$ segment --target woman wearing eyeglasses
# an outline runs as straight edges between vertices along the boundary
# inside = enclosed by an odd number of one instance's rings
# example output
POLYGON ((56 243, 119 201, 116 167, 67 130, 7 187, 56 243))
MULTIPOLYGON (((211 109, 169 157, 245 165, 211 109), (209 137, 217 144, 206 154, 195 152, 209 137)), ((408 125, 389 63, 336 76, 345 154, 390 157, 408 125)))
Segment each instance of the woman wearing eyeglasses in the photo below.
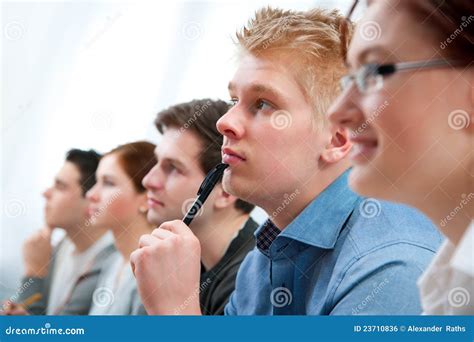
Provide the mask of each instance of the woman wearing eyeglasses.
POLYGON ((403 0, 399 1, 370 1, 347 53, 347 62, 352 73, 342 79, 343 92, 328 112, 332 123, 346 127, 351 132, 353 169, 350 178, 351 188, 364 195, 409 204, 423 211, 438 227, 447 238, 434 260, 418 282, 424 313, 429 314, 474 314, 474 227, 473 223, 474 199, 473 179, 474 171, 473 144, 474 130, 473 120, 474 82, 474 1, 403 0))

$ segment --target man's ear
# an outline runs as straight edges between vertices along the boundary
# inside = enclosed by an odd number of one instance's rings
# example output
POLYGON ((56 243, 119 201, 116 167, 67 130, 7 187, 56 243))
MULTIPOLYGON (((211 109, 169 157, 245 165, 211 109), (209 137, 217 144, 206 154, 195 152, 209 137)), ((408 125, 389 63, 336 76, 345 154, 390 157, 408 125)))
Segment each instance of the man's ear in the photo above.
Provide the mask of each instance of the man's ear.
POLYGON ((230 206, 234 206, 234 205, 238 198, 235 196, 229 194, 229 193, 225 192, 222 186, 222 183, 218 184, 217 184, 214 190, 215 194, 215 199, 213 203, 215 209, 224 209, 230 206))
POLYGON ((335 127, 331 129, 331 140, 330 142, 321 153, 321 158, 325 163, 330 164, 338 162, 346 157, 352 147, 352 144, 349 139, 349 134, 347 130, 343 128, 339 127, 337 128, 335 127))

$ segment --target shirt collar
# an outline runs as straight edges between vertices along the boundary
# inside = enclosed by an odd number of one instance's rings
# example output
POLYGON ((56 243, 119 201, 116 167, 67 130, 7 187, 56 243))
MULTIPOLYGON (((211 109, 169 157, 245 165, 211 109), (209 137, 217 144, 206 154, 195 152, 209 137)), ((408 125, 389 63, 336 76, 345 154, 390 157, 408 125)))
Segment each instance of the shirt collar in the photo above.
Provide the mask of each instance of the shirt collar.
POLYGON ((473 262, 474 254, 474 221, 471 221, 456 249, 454 252, 451 262, 452 267, 465 273, 474 278, 473 262))
POLYGON ((348 175, 351 170, 346 170, 310 203, 279 235, 276 227, 271 220, 267 220, 255 233, 257 240, 257 247, 260 241, 260 246, 268 248, 276 237, 284 237, 317 247, 327 249, 335 248, 334 247, 340 232, 355 206, 360 197, 350 190, 348 186, 348 175))

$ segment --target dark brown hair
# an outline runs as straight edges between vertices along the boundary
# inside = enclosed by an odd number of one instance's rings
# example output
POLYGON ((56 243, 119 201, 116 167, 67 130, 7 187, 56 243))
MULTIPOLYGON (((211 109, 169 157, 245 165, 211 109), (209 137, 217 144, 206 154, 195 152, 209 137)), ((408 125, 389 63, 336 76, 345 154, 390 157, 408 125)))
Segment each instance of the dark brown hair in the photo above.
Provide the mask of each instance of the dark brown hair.
MULTIPOLYGON (((163 133, 166 127, 171 127, 179 129, 182 131, 189 130, 194 133, 201 143, 201 152, 199 156, 199 163, 203 172, 206 174, 221 162, 221 148, 223 141, 223 137, 218 131, 216 125, 217 121, 228 111, 229 106, 226 102, 218 100, 216 101, 209 99, 200 99, 172 106, 158 113, 155 124, 160 133, 163 133)), ((241 210, 245 213, 250 213, 255 206, 240 199, 238 199, 235 204, 236 208, 241 210)))
POLYGON ((404 1, 403 3, 407 8, 412 16, 424 26, 428 27, 429 31, 433 32, 433 36, 440 42, 441 53, 446 57, 465 60, 468 59, 472 62, 474 54, 474 0, 416 0, 414 1, 404 1))
POLYGON ((80 173, 80 184, 82 191, 82 195, 85 196, 86 192, 94 186, 96 182, 96 178, 95 173, 99 163, 101 156, 100 154, 93 150, 88 150, 72 149, 67 152, 65 160, 72 163, 76 166, 80 173))
POLYGON ((142 180, 157 162, 154 152, 155 148, 155 145, 149 142, 143 141, 138 141, 118 146, 103 156, 114 154, 117 156, 119 162, 132 181, 137 192, 142 193, 146 190, 142 184, 142 180))

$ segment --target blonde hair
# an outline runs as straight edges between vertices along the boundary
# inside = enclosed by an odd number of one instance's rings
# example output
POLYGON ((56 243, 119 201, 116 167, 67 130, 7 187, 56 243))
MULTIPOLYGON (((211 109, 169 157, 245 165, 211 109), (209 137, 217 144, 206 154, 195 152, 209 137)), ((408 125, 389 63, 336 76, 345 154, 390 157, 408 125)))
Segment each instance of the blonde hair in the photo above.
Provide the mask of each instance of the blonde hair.
POLYGON ((353 31, 352 24, 346 22, 344 17, 336 10, 313 9, 308 11, 295 11, 266 7, 257 11, 255 15, 241 31, 236 34, 238 44, 241 52, 264 57, 268 54, 278 54, 291 56, 293 61, 292 70, 297 81, 314 110, 316 117, 323 117, 329 106, 336 97, 340 91, 339 80, 347 71, 344 63, 347 46, 353 31))

